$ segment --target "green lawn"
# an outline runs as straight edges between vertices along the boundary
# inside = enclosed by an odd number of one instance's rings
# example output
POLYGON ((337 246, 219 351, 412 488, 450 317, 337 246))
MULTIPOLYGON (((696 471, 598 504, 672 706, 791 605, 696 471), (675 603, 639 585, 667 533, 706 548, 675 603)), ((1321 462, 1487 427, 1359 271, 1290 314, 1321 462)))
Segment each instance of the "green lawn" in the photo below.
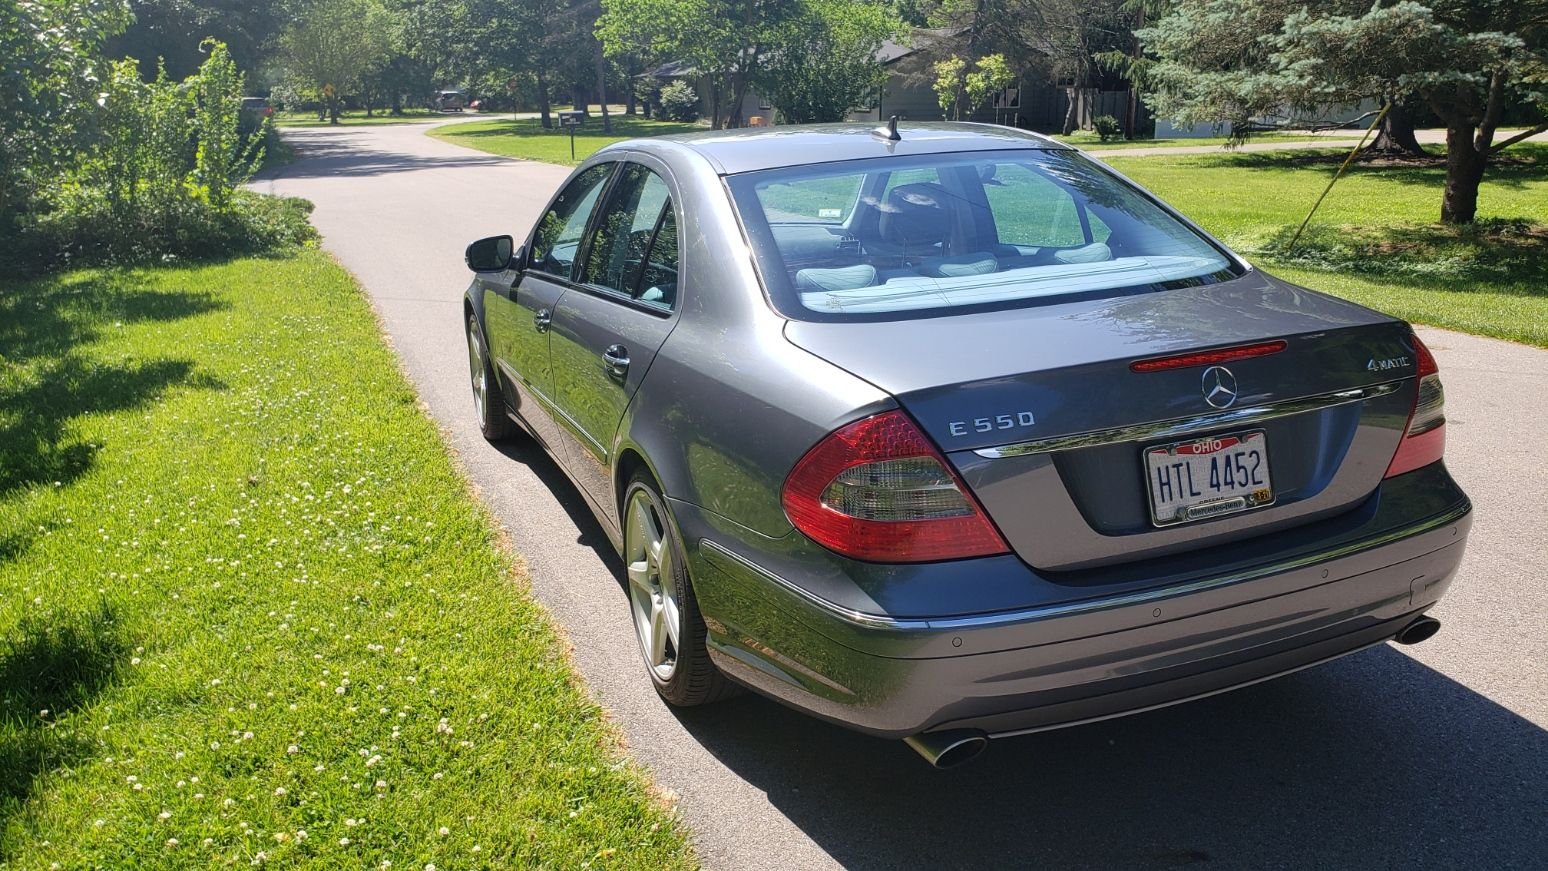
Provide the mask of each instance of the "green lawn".
POLYGON ((1283 257, 1284 246, 1337 168, 1337 157, 1316 151, 1116 158, 1108 163, 1153 191, 1267 270, 1296 282, 1345 297, 1418 322, 1548 347, 1548 145, 1519 145, 1504 153, 1507 164, 1490 167, 1479 198, 1480 226, 1461 230, 1437 225, 1445 168, 1356 165, 1333 189, 1293 258, 1283 257))
POLYGON ((195 868, 272 863, 341 869, 442 867, 667 868, 694 864, 680 826, 624 755, 598 707, 580 690, 555 631, 537 606, 382 340, 371 312, 347 274, 317 250, 199 267, 88 271, 0 285, 0 867, 195 868))
MULTIPOLYGON (((1071 135, 1052 135, 1053 139, 1074 145, 1084 150, 1118 150, 1172 147, 1208 147, 1223 148, 1230 140, 1226 136, 1215 136, 1195 138, 1143 139, 1127 141, 1120 138, 1103 143, 1095 133, 1088 131, 1080 131, 1071 135)), ((1247 143, 1302 142, 1318 139, 1315 135, 1307 133, 1265 131, 1251 136, 1247 143)), ((1357 141, 1362 131, 1350 131, 1349 141, 1357 141)))
MULTIPOLYGON (((363 110, 354 110, 341 113, 340 124, 353 126, 368 125, 421 123, 452 119, 462 117, 457 113, 447 113, 433 112, 422 109, 406 109, 404 115, 394 117, 386 110, 380 110, 368 118, 363 110)), ((319 120, 315 112, 288 111, 275 113, 273 120, 276 127, 323 127, 332 126, 328 120, 319 120)))
POLYGON ((612 119, 614 131, 610 134, 603 134, 600 115, 593 114, 583 127, 576 130, 574 143, 575 161, 570 158, 570 132, 563 129, 544 130, 536 119, 503 119, 454 125, 430 131, 430 135, 464 146, 503 156, 567 165, 572 165, 608 144, 631 138, 704 130, 699 124, 646 120, 636 116, 616 116, 612 119))

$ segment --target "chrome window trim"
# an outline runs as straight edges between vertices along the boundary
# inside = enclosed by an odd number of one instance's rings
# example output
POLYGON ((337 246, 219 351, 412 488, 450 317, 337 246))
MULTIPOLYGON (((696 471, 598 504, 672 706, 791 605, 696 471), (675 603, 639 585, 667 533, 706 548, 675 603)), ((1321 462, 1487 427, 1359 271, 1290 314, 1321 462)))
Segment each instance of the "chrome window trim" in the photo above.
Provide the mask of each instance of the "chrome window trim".
POLYGON ((1137 441, 1164 441, 1226 426, 1246 426, 1281 417, 1331 408, 1355 402, 1365 401, 1395 392, 1408 380, 1404 379, 1377 385, 1246 407, 1173 420, 1113 428, 976 449, 973 453, 985 458, 994 459, 1137 441))
POLYGON ((729 559, 803 599, 832 616, 859 628, 911 632, 931 632, 979 629, 1143 604, 1174 598, 1299 569, 1381 547, 1409 537, 1435 531, 1460 520, 1472 510, 1471 502, 1465 500, 1442 513, 1374 536, 1327 549, 1193 582, 1101 598, 1005 612, 945 618, 897 618, 849 609, 815 594, 733 552, 726 547, 708 538, 699 539, 700 548, 729 559))

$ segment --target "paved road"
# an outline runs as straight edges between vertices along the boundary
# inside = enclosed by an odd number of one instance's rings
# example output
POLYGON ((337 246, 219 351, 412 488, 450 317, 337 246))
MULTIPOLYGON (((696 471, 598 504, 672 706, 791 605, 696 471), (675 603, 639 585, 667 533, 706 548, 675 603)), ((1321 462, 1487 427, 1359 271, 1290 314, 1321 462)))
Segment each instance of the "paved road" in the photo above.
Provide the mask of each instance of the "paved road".
POLYGON ((290 131, 302 158, 265 187, 313 199, 325 245, 364 283, 410 376, 530 570, 534 592, 564 627, 589 688, 618 721, 634 754, 678 800, 706 865, 713 868, 1171 867, 1209 861, 1211 867, 1544 867, 1548 860, 1548 444, 1548 352, 1440 331, 1424 331, 1446 374, 1452 469, 1477 502, 1477 525, 1460 579, 1436 614, 1447 626, 1435 640, 1416 648, 1381 647, 1318 669, 1203 702, 1077 729, 999 742, 965 769, 935 773, 902 745, 847 733, 753 696, 685 714, 666 709, 641 675, 615 559, 580 498, 551 463, 523 446, 493 449, 477 435, 467 387, 459 299, 468 278, 460 260, 463 243, 481 235, 526 229, 567 171, 557 167, 498 159, 431 139, 414 126, 290 131))

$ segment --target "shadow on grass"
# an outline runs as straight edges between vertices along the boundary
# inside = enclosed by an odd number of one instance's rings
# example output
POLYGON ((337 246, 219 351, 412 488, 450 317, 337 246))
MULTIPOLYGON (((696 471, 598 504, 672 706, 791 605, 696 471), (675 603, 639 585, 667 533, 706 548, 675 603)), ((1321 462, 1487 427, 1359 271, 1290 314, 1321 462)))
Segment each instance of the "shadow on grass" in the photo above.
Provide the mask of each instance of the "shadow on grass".
POLYGON ((1449 292, 1487 291, 1548 297, 1548 227, 1522 219, 1487 219, 1465 226, 1430 224, 1386 226, 1312 226, 1302 235, 1292 255, 1286 253, 1297 228, 1288 225, 1277 231, 1259 253, 1283 265, 1358 275, 1379 281, 1388 280, 1410 287, 1449 292))
MULTIPOLYGON (((0 636, 0 832, 17 815, 48 773, 88 758, 95 747, 90 737, 57 728, 59 717, 89 704, 111 684, 130 646, 122 635, 111 609, 104 604, 86 613, 52 613, 24 618, 8 636, 0 636)), ((9 858, 0 852, 0 863, 9 858)))
MULTIPOLYGON (((1187 158, 1202 168, 1232 168, 1280 171, 1294 169, 1317 171, 1331 177, 1347 157, 1347 150, 1314 149, 1247 152, 1228 152, 1187 158)), ((1443 146, 1426 146, 1431 157, 1418 159, 1374 160, 1359 159, 1351 166, 1345 177, 1365 176, 1410 185, 1440 188, 1445 182, 1446 170, 1443 146)), ((1521 143, 1498 154, 1492 159, 1484 177, 1484 184, 1517 189, 1534 182, 1540 183, 1548 166, 1548 143, 1521 143)))
MULTIPOLYGON (((49 277, 7 286, 0 290, 0 376, 0 435, 0 497, 37 483, 72 481, 92 467, 94 447, 73 433, 72 423, 81 416, 135 408, 156 400, 167 389, 180 384, 218 390, 222 383, 194 372, 194 362, 184 359, 95 359, 88 348, 102 338, 102 332, 141 322, 169 322, 226 308, 226 304, 206 292, 146 290, 136 282, 134 273, 95 272, 49 277)), ((11 536, 0 540, 0 561, 13 558, 25 549, 25 540, 11 536)))

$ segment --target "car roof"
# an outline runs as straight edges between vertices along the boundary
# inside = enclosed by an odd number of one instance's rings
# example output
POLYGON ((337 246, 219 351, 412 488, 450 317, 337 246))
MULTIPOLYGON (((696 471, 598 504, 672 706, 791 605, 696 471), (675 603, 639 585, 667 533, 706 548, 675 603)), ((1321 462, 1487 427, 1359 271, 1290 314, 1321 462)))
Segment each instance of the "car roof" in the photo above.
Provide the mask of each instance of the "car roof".
POLYGON ((859 123, 778 126, 669 135, 621 142, 603 150, 624 149, 654 152, 665 158, 673 151, 690 150, 705 158, 723 175, 767 169, 899 155, 904 156, 1029 148, 1067 150, 1072 147, 1031 131, 989 124, 907 122, 898 124, 899 140, 891 141, 877 133, 877 124, 859 123))

